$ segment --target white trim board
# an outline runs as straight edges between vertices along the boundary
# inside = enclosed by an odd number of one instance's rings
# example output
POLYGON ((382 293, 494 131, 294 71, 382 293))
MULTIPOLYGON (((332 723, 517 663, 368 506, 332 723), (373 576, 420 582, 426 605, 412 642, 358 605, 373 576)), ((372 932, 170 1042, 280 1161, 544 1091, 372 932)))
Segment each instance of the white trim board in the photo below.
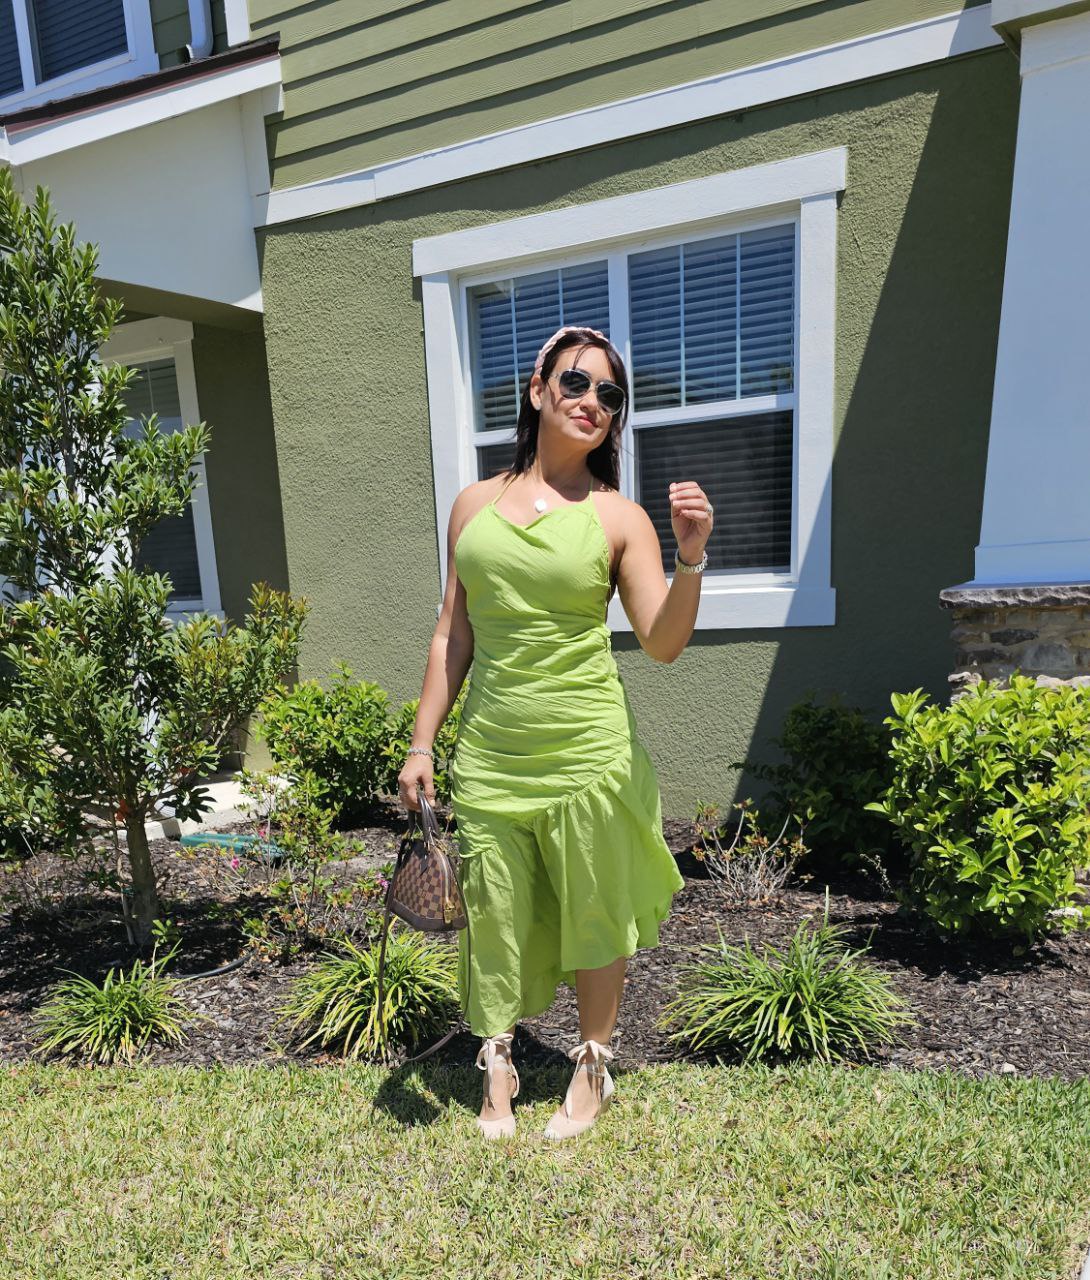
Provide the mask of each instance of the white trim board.
MULTIPOLYGON (((274 56, 206 75, 198 79, 162 86, 144 94, 8 133, 0 128, 0 161, 15 166, 31 163, 58 153, 182 115, 192 111, 247 94, 281 89, 280 57, 274 56)), ((276 110, 276 103, 271 98, 263 104, 265 111, 276 110)))
MULTIPOLYGON (((646 245, 649 232, 686 238, 720 229, 727 232, 754 218, 783 217, 797 223, 797 261, 795 450, 791 572, 785 579, 740 581, 727 575, 705 574, 696 624, 700 629, 834 625, 836 592, 831 585, 831 475, 833 447, 837 193, 846 186, 847 150, 842 147, 617 197, 414 241, 414 273, 421 275, 432 456, 440 544, 440 599, 446 590, 446 532, 455 497, 476 478, 465 295, 468 282, 485 266, 495 275, 562 264, 559 254, 586 256, 588 243, 613 256, 646 245), (608 246, 600 235, 588 238, 587 227, 610 227, 608 246)), ((633 630, 618 596, 608 605, 607 622, 614 631, 633 630)), ((622 477, 622 490, 632 497, 633 477, 622 477)), ((611 306, 611 328, 620 320, 618 306, 611 306)), ((617 299, 624 309, 623 289, 617 299)))
POLYGON ((990 6, 985 4, 850 40, 465 141, 367 169, 270 192, 259 204, 258 225, 273 225, 373 203, 391 197, 571 152, 574 136, 581 150, 785 99, 813 93, 1004 44, 990 23, 990 6))

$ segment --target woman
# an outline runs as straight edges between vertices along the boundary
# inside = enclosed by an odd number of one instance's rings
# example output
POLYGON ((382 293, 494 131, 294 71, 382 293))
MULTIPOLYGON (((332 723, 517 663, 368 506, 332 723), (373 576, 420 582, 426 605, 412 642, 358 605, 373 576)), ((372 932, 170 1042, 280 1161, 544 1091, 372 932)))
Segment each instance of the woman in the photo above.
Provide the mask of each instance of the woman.
POLYGON ((672 586, 665 581, 658 535, 643 507, 618 493, 620 442, 629 400, 627 371, 617 349, 597 330, 565 325, 543 345, 521 399, 514 466, 504 475, 469 484, 455 499, 448 524, 448 584, 430 651, 410 752, 398 777, 403 804, 418 811, 418 788, 433 802, 432 743, 474 663, 450 771, 464 894, 472 933, 472 989, 463 930, 459 937, 458 982, 468 1024, 484 1040, 476 1061, 486 1078, 478 1126, 489 1138, 515 1132, 511 1102, 520 1089, 511 1051, 516 1022, 548 1008, 561 981, 576 986, 582 1040, 568 1051, 576 1067, 563 1104, 548 1122, 547 1137, 569 1137, 591 1126, 614 1089, 605 1064, 623 990, 627 957, 658 942, 658 928, 683 880, 663 837, 658 776, 641 742, 611 650, 606 608, 616 587, 642 648, 658 661, 671 662, 689 643, 696 617, 713 509, 698 483, 683 480, 670 485, 671 520, 678 547, 672 586))

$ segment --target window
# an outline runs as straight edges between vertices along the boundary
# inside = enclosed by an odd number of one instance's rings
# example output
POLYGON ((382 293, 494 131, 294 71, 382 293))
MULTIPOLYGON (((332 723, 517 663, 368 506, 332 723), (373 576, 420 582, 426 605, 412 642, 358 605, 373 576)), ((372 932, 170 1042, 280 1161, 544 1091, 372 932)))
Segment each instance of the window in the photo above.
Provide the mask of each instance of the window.
POLYGON ((8 110, 115 82, 158 69, 158 59, 155 53, 148 0, 0 0, 0 104, 8 110))
MULTIPOLYGON (((180 601, 193 602, 202 600, 200 569, 192 504, 182 516, 162 518, 148 533, 138 549, 137 566, 141 570, 169 574, 172 583, 170 606, 175 608, 180 601)), ((156 414, 160 431, 178 431, 184 426, 179 400, 175 362, 171 357, 133 365, 139 375, 128 386, 126 404, 133 417, 125 434, 139 437, 143 432, 142 419, 156 414)))
MULTIPOLYGON (((142 433, 142 419, 157 414, 159 431, 175 431, 200 420, 191 352, 192 326, 187 322, 160 319, 134 322, 119 326, 102 349, 103 359, 123 362, 138 371, 128 386, 126 404, 132 417, 125 433, 133 437, 142 433)), ((167 615, 175 617, 198 611, 221 613, 205 466, 203 456, 194 465, 197 483, 189 508, 182 516, 163 518, 147 533, 139 549, 137 563, 140 569, 168 574, 172 583, 167 615)))
MULTIPOLYGON (((696 479, 717 509, 697 624, 701 627, 829 625, 835 621, 835 597, 830 578, 830 501, 836 194, 844 185, 844 149, 835 150, 419 241, 414 246, 415 269, 423 278, 426 345, 440 526, 463 485, 498 472, 513 459, 518 402, 540 344, 562 323, 586 323, 607 333, 625 357, 632 381, 632 406, 622 448, 622 491, 645 507, 659 534, 666 576, 672 576, 675 544, 669 515, 668 484, 674 479, 696 479), (588 230, 599 228, 605 237, 588 244, 588 230)), ((631 629, 618 598, 610 602, 609 622, 617 629, 631 629)))
POLYGON ((662 542, 664 571, 672 572, 673 560, 668 488, 672 478, 698 478, 719 513, 709 545, 708 572, 789 574, 791 543, 796 228, 793 221, 759 229, 703 238, 618 256, 617 271, 627 292, 628 336, 610 330, 608 260, 469 286, 470 348, 478 479, 498 472, 514 458, 513 431, 521 394, 542 342, 563 323, 587 323, 631 352, 632 410, 630 418, 635 443, 633 496, 647 508, 662 542))

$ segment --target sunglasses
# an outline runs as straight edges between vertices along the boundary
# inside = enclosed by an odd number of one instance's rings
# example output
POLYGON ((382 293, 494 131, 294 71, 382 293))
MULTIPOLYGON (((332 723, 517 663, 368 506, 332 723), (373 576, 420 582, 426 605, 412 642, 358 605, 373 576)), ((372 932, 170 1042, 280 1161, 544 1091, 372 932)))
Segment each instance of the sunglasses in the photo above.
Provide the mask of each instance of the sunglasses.
MULTIPOLYGON (((560 393, 566 398, 580 398, 592 387, 592 379, 582 370, 574 367, 563 370, 557 376, 560 393)), ((615 415, 625 404, 625 391, 617 384, 606 379, 593 384, 596 398, 601 408, 611 415, 615 415)))

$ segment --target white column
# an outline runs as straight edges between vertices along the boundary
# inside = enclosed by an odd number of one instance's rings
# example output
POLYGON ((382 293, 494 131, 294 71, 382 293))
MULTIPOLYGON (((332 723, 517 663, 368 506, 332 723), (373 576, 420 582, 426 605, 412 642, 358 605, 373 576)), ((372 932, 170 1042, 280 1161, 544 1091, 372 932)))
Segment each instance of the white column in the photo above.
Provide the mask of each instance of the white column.
POLYGON ((976 550, 975 584, 1090 582, 1090 11, 1045 21, 1050 5, 1028 0, 994 0, 993 23, 1006 14, 1034 23, 1021 28, 1021 95, 980 542, 976 550))

